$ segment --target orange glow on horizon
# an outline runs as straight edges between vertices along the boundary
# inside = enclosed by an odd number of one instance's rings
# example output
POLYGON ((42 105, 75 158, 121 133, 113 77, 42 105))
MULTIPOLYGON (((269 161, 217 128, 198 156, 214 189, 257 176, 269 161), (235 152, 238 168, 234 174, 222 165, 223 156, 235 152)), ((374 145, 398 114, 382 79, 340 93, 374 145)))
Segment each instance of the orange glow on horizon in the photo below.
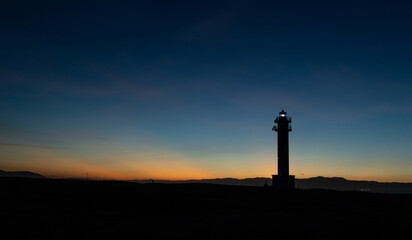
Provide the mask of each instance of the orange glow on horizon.
MULTIPOLYGON (((157 170, 153 169, 145 175, 137 175, 132 172, 119 172, 88 165, 79 166, 79 165, 75 167, 71 165, 70 170, 56 169, 46 169, 41 167, 25 168, 4 168, 2 165, 2 170, 11 171, 30 171, 38 173, 48 178, 77 178, 84 179, 86 178, 94 180, 145 180, 149 179, 160 180, 169 180, 176 181, 209 179, 220 178, 235 178, 240 179, 262 177, 271 178, 271 174, 262 174, 254 175, 237 173, 237 174, 216 175, 198 172, 198 176, 191 171, 186 171, 182 168, 175 171, 174 169, 164 170, 166 169, 157 170)), ((340 175, 320 174, 315 173, 313 174, 309 173, 301 176, 296 175, 296 179, 304 179, 321 176, 324 177, 342 177, 348 180, 367 181, 390 182, 412 182, 412 176, 374 176, 340 175)))
MULTIPOLYGON (((50 178, 86 178, 100 180, 108 179, 117 180, 141 180, 145 179, 172 180, 206 179, 221 178, 236 178, 240 179, 247 178, 264 177, 271 178, 271 174, 276 174, 276 164, 272 152, 255 154, 254 159, 250 160, 236 156, 230 157, 226 156, 203 162, 174 153, 166 152, 133 153, 116 156, 105 156, 95 159, 66 156, 52 150, 38 149, 30 149, 26 150, 18 149, 18 152, 12 152, 6 157, 10 160, 6 163, 0 163, 0 169, 8 171, 30 171, 38 173, 50 178)), ((291 158, 291 174, 298 178, 307 178, 320 176, 327 177, 341 177, 351 180, 361 180, 387 182, 412 182, 412 174, 405 172, 406 166, 395 166, 388 170, 388 166, 384 164, 375 164, 360 166, 354 169, 351 163, 336 164, 311 160, 304 162, 291 158), (388 175, 394 172, 399 172, 399 174, 388 175)))

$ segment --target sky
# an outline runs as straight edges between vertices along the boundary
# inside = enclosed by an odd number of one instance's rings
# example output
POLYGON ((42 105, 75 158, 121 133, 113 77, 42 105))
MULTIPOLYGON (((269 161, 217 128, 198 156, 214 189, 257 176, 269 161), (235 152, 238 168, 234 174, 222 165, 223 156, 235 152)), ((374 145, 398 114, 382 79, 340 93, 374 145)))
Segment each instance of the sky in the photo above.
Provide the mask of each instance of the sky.
POLYGON ((33 171, 48 177, 108 179, 181 179, 270 177, 277 172, 276 132, 271 131, 274 120, 283 107, 292 119, 292 131, 290 135, 290 172, 300 178, 319 176, 364 180, 412 182, 412 2, 405 1, 152 1, 7 1, 0 7, 0 169, 10 171, 33 171))

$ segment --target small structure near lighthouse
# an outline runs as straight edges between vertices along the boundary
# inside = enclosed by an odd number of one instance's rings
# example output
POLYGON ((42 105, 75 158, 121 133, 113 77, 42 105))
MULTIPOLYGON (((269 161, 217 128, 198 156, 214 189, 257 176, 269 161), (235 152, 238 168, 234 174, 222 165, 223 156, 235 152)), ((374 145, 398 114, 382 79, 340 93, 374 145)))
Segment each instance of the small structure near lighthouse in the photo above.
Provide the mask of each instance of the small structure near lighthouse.
POLYGON ((276 118, 274 122, 276 123, 272 130, 277 132, 277 136, 278 136, 277 140, 278 148, 277 146, 278 160, 278 175, 272 175, 272 186, 276 188, 291 189, 295 188, 295 175, 289 175, 289 132, 292 131, 291 124, 291 118, 287 116, 287 113, 283 109, 276 118))

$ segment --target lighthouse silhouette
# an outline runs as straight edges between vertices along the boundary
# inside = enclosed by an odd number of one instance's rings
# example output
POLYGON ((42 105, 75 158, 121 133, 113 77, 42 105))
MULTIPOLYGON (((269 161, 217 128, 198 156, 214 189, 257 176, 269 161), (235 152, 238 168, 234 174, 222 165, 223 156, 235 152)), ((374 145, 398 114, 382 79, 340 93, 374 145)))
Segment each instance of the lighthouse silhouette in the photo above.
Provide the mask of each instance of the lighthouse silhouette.
POLYGON ((291 124, 291 118, 287 116, 287 113, 282 109, 278 116, 275 120, 275 126, 273 126, 272 130, 277 132, 278 140, 277 139, 278 148, 277 146, 278 160, 278 175, 272 175, 272 186, 276 188, 291 189, 295 188, 295 175, 289 175, 289 132, 292 131, 291 124))

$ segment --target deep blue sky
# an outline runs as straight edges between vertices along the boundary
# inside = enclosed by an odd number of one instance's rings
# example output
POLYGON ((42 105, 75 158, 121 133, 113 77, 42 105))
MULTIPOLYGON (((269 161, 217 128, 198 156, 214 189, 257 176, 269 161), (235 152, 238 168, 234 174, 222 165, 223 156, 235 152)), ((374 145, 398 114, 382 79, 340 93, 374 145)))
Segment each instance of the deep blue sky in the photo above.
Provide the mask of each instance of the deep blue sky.
POLYGON ((290 141, 291 172, 299 178, 319 175, 388 181, 412 181, 412 32, 412 2, 404 1, 12 1, 2 4, 0 11, 0 170, 30 170, 57 177, 82 177, 87 174, 99 178, 164 178, 177 179, 219 177, 268 177, 276 172, 276 134, 270 130, 277 114, 283 107, 293 119, 290 141))

